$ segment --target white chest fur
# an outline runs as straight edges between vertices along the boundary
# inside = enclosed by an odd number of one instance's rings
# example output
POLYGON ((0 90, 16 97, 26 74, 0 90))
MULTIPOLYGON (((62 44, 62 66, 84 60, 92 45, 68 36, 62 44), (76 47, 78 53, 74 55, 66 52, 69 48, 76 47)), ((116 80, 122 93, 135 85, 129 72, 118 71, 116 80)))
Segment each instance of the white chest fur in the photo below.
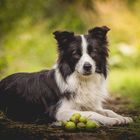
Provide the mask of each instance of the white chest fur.
POLYGON ((65 101, 65 105, 67 103, 68 106, 74 109, 83 110, 93 110, 98 107, 105 98, 107 95, 106 85, 106 81, 103 76, 99 74, 95 74, 87 78, 88 77, 81 77, 76 73, 74 73, 67 78, 65 83, 62 77, 58 70, 56 72, 56 81, 61 92, 63 93, 67 91, 70 92, 74 92, 75 94, 69 101, 65 101))

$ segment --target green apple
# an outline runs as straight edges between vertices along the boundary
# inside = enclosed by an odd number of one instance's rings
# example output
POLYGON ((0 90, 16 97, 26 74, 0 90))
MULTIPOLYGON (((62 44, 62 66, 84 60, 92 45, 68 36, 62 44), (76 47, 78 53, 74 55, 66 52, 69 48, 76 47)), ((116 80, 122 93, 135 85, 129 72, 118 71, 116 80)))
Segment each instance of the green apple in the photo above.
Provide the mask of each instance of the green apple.
POLYGON ((97 126, 97 125, 95 121, 89 120, 88 120, 86 124, 86 129, 90 130, 98 127, 97 126))
POLYGON ((86 123, 87 122, 87 118, 83 116, 82 115, 79 119, 79 122, 86 123))
POLYGON ((87 126, 82 122, 79 122, 78 124, 77 122, 77 128, 79 129, 83 129, 87 126))
POLYGON ((79 117, 77 116, 73 116, 70 118, 70 122, 71 121, 75 123, 78 123, 79 121, 79 117))
POLYGON ((81 114, 79 113, 75 113, 71 116, 74 116, 79 119, 81 116, 81 114))
POLYGON ((74 122, 68 121, 65 126, 66 129, 69 130, 75 130, 76 128, 76 126, 74 122))

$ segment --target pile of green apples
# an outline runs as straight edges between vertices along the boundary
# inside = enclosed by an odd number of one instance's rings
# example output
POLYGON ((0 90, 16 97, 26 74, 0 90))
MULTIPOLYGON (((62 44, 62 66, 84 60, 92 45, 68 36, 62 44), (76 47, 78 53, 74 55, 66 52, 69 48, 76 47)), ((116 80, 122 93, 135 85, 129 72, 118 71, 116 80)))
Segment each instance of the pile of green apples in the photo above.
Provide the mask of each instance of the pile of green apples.
POLYGON ((95 130, 95 129, 100 127, 100 125, 94 121, 86 117, 82 116, 80 115, 82 114, 76 113, 72 115, 68 121, 62 121, 62 126, 63 126, 65 130, 78 130, 76 129, 81 130, 86 130, 84 129, 89 130, 95 130))

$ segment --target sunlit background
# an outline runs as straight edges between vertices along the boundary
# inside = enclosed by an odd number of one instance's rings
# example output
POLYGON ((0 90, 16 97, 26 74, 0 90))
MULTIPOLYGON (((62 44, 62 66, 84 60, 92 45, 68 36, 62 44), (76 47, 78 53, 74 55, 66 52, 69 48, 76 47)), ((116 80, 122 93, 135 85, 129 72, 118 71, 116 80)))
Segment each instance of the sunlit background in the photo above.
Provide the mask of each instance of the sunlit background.
POLYGON ((110 93, 114 94, 116 96, 122 95, 131 99, 134 104, 140 105, 140 36, 140 0, 0 0, 0 78, 16 72, 26 71, 27 72, 38 71, 46 68, 50 68, 54 64, 57 57, 56 45, 56 41, 53 37, 52 32, 56 30, 68 30, 73 31, 79 34, 87 32, 88 29, 97 26, 107 25, 111 29, 108 35, 109 41, 110 56, 109 61, 109 67, 110 67, 108 80, 110 93))

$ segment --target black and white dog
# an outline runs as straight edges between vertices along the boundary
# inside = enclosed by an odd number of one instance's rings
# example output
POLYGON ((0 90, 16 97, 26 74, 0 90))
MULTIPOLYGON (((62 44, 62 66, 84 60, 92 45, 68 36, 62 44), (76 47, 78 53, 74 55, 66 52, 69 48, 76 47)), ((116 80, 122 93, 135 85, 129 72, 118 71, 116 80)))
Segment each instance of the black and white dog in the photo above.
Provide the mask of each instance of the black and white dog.
POLYGON ((0 81, 0 109, 4 111, 7 115, 9 117, 15 120, 26 121, 34 121, 39 118, 43 116, 50 121, 59 120, 68 120, 72 114, 77 112, 84 116, 89 117, 94 120, 104 125, 113 125, 126 124, 132 122, 132 119, 129 117, 124 117, 115 113, 111 110, 103 109, 102 103, 106 98, 108 96, 106 87, 107 67, 108 48, 107 45, 108 44, 106 35, 109 30, 109 28, 105 26, 101 27, 96 27, 88 31, 88 34, 82 35, 75 35, 73 32, 63 31, 62 32, 58 31, 54 32, 55 39, 57 40, 58 46, 58 50, 59 56, 56 65, 50 70, 46 70, 38 72, 32 73, 18 73, 11 75, 0 81))

